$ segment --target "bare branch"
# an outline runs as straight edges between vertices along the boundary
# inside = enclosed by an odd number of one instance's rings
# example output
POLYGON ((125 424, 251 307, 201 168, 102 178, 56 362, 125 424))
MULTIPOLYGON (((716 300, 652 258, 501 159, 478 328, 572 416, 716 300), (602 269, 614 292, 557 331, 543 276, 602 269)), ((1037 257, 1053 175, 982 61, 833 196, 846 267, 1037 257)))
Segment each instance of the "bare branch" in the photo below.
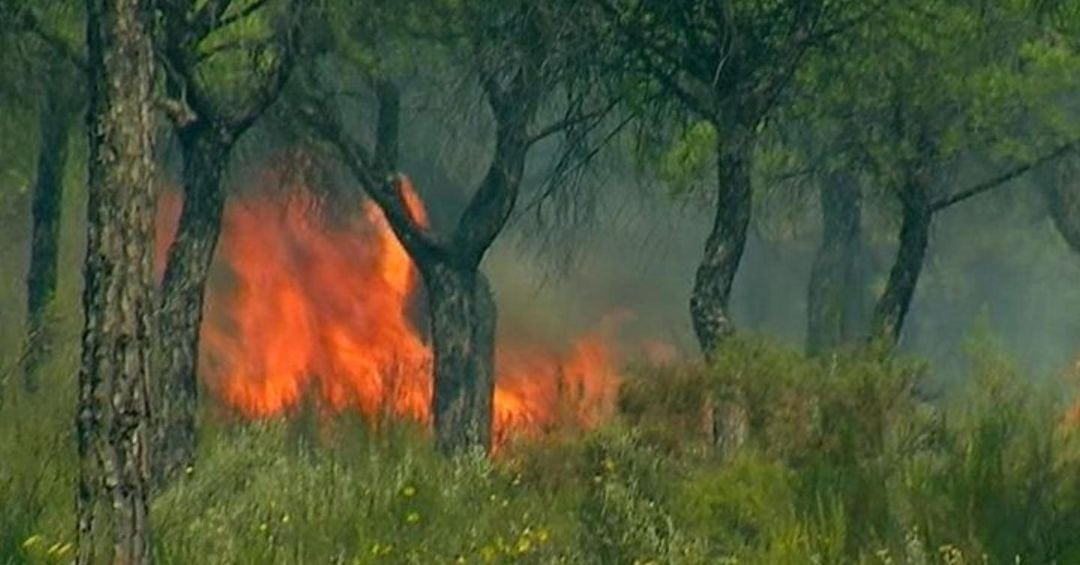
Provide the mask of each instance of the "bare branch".
POLYGON ((572 127, 596 120, 601 120, 613 111, 620 103, 621 99, 615 98, 605 106, 590 112, 576 113, 569 110, 563 119, 554 122, 540 129, 529 136, 526 144, 530 146, 548 137, 561 133, 572 127))
POLYGON ((410 255, 416 257, 444 256, 448 254, 426 227, 418 223, 410 212, 401 192, 399 174, 393 170, 381 169, 365 148, 346 134, 338 120, 333 117, 333 111, 324 101, 324 97, 306 96, 298 108, 298 117, 318 138, 331 146, 339 156, 341 161, 367 194, 382 211, 394 233, 410 255))
POLYGON ((1076 139, 1063 145, 1052 151, 1034 160, 1014 168, 1002 174, 937 201, 931 205, 931 212, 935 213, 988 191, 1023 175, 1034 168, 1057 159, 1074 150, 1080 146, 1080 139, 1076 139))
POLYGON ((373 79, 376 96, 378 103, 378 111, 375 136, 375 147, 374 156, 375 162, 380 169, 389 171, 396 170, 398 157, 400 122, 400 94, 397 87, 392 81, 381 77, 373 79))

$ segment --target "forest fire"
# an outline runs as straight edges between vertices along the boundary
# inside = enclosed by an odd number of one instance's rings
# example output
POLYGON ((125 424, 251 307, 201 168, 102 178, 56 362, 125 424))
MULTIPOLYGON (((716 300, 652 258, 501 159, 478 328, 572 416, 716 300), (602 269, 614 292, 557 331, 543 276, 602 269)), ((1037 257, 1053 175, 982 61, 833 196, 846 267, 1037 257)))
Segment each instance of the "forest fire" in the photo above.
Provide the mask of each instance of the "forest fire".
MULTIPOLYGON (((376 206, 365 201, 349 221, 331 222, 317 213, 319 204, 308 190, 294 190, 288 198, 237 195, 227 204, 216 262, 222 277, 208 287, 201 337, 199 371, 204 384, 229 408, 249 418, 269 417, 296 409, 309 395, 328 411, 358 410, 375 425, 388 415, 429 422, 432 388, 432 351, 411 313, 423 287, 418 273, 376 206)), ((497 445, 517 434, 534 435, 559 426, 590 427, 602 421, 612 410, 620 378, 611 338, 611 319, 595 331, 578 339, 567 352, 538 346, 501 342, 497 345, 493 437, 497 445)), ((164 198, 158 223, 158 274, 180 210, 180 200, 172 193, 164 198)), ((410 186, 404 191, 415 218, 426 222, 424 207, 410 186)))

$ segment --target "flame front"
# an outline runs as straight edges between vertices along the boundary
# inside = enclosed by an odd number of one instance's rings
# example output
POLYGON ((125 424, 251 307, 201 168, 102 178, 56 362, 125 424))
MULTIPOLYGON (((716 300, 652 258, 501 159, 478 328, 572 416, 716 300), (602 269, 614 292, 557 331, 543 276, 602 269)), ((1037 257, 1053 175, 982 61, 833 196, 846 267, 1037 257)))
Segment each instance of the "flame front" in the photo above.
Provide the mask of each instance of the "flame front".
MULTIPOLYGON (((332 412, 356 408, 373 423, 387 415, 429 422, 432 390, 432 352, 408 313, 417 296, 418 273, 377 208, 369 202, 359 204, 355 218, 336 226, 313 213, 319 205, 308 190, 296 189, 288 199, 245 196, 233 198, 225 209, 217 267, 225 267, 229 281, 209 285, 200 344, 200 376, 225 405, 255 419, 287 412, 311 395, 332 412)), ((620 379, 606 327, 576 341, 567 353, 534 346, 497 344, 493 434, 497 445, 517 433, 535 435, 562 425, 592 427, 611 413, 620 379)), ((159 239, 174 229, 180 201, 167 196, 159 222, 159 239)), ((416 222, 427 223, 424 207, 408 181, 401 182, 403 195, 416 222)), ((165 264, 159 257, 159 274, 165 264)))

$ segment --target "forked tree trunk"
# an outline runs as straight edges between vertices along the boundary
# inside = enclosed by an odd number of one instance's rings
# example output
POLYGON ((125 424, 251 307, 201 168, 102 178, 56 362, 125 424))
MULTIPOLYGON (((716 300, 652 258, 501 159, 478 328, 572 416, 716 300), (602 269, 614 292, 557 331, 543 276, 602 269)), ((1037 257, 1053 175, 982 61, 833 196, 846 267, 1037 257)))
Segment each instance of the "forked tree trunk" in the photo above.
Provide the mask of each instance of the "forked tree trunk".
POLYGON ((442 261, 435 261, 420 267, 425 283, 428 300, 434 360, 435 385, 433 414, 437 448, 445 454, 458 454, 472 449, 484 454, 490 449, 494 386, 494 351, 496 307, 485 277, 478 269, 460 268, 442 261))
POLYGON ((744 136, 732 140, 721 140, 717 146, 718 169, 718 193, 714 222, 706 242, 703 260, 697 270, 690 302, 690 312, 693 325, 701 349, 708 357, 721 340, 735 331, 728 310, 732 286, 744 251, 751 212, 750 143, 744 136))
POLYGON ((198 394, 197 369, 198 347, 206 283, 220 232, 225 200, 221 184, 230 147, 227 137, 214 128, 199 124, 179 132, 183 162, 184 201, 175 239, 170 247, 160 294, 161 306, 159 316, 161 333, 160 348, 160 413, 157 424, 155 478, 160 483, 192 464, 196 441, 196 415, 198 394))
MULTIPOLYGON (((50 338, 47 320, 47 309, 56 293, 60 224, 63 194, 63 179, 67 158, 69 134, 75 113, 70 94, 57 84, 45 93, 42 103, 40 119, 40 137, 35 181, 32 191, 32 238, 30 262, 26 277, 27 295, 27 345, 22 368, 24 388, 28 393, 36 392, 39 386, 38 371, 41 364, 48 356, 50 338)), ((65 78, 57 71, 50 75, 59 83, 65 78)))
POLYGON ((823 354, 853 339, 856 330, 852 327, 857 316, 851 310, 858 307, 861 292, 857 267, 861 246, 861 209, 858 185, 847 175, 836 175, 824 181, 820 188, 823 228, 822 239, 813 262, 807 295, 808 322, 806 347, 809 355, 823 354))
POLYGON ((154 195, 153 190, 153 54, 150 32, 153 21, 152 3, 147 0, 88 0, 86 5, 89 82, 88 148, 88 228, 83 300, 85 323, 83 332, 76 435, 80 466, 77 495, 77 564, 105 562, 139 564, 149 562, 149 532, 147 492, 149 470, 148 445, 150 422, 148 391, 154 333, 153 252, 154 195))
POLYGON ((922 174, 915 174, 902 187, 899 197, 901 202, 902 222, 899 237, 899 248, 884 291, 875 306, 870 339, 880 341, 887 347, 893 347, 898 342, 905 318, 911 304, 923 266, 928 245, 932 214, 928 182, 922 174))

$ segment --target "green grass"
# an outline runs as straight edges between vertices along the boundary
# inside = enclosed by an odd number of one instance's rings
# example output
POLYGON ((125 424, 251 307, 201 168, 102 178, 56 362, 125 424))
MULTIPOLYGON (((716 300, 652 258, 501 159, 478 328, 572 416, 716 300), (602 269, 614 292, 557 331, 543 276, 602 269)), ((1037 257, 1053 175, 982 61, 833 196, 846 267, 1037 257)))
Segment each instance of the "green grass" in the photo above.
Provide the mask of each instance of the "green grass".
MULTIPOLYGON (((1025 377, 985 339, 972 346, 968 385, 929 405, 911 394, 927 368, 917 363, 860 351, 814 360, 761 340, 743 339, 727 346, 711 368, 689 365, 661 369, 637 368, 622 392, 619 419, 587 435, 549 438, 510 446, 494 460, 446 460, 434 454, 423 431, 401 424, 372 433, 355 417, 232 424, 205 418, 197 465, 153 501, 154 555, 159 563, 776 563, 1080 563, 1080 451, 1075 432, 1060 424, 1072 389, 1025 377), (728 458, 719 459, 704 425, 707 399, 741 398, 749 418, 749 441, 728 458)), ((71 557, 75 464, 71 433, 76 358, 61 348, 46 371, 47 393, 27 399, 8 378, 0 420, 0 563, 60 563, 71 557)))

